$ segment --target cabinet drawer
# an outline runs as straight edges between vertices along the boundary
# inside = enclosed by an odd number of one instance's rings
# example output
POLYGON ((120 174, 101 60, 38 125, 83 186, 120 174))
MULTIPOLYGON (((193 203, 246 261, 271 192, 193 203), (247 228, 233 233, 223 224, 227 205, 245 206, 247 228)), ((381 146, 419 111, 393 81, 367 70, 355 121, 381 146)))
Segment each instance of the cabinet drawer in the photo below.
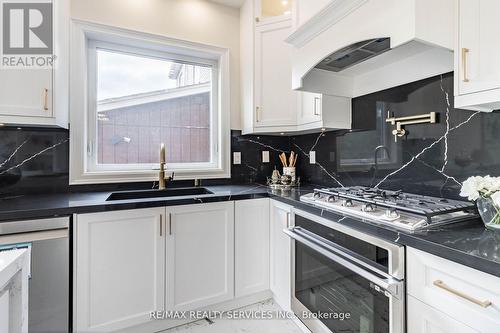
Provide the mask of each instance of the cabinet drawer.
POLYGON ((408 294, 477 330, 481 332, 500 332, 500 278, 490 275, 418 250, 407 248, 407 284, 408 294))
POLYGON ((432 333, 436 332, 443 333, 477 333, 478 331, 460 322, 422 302, 411 296, 409 296, 407 301, 408 305, 408 321, 407 329, 408 333, 432 333))

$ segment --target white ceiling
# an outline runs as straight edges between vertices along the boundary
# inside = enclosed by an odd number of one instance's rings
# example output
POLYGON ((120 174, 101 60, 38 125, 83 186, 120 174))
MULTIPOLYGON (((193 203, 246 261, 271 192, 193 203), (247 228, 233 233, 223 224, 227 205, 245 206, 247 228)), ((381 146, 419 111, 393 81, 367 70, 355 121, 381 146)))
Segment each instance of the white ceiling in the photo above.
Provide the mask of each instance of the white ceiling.
POLYGON ((209 1, 217 3, 224 5, 233 7, 238 8, 240 8, 244 1, 245 0, 209 0, 209 1))

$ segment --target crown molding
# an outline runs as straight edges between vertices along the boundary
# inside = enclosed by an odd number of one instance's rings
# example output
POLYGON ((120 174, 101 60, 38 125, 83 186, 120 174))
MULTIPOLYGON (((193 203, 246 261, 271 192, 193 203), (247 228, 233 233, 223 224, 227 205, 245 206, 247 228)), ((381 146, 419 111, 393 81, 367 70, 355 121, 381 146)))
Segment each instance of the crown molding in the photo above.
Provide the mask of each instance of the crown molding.
POLYGON ((297 48, 300 48, 320 34, 341 20, 355 10, 367 2, 369 0, 333 0, 314 16, 307 21, 288 37, 285 41, 297 48))

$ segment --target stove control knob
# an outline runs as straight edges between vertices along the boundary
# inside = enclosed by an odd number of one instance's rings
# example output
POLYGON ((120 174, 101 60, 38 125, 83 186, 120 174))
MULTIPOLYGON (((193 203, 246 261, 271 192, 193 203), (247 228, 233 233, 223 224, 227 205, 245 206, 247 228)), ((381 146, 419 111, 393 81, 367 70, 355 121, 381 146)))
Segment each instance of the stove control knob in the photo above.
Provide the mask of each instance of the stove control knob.
POLYGON ((336 201, 336 197, 334 195, 330 195, 329 197, 328 195, 327 202, 334 202, 336 201))
POLYGON ((375 211, 375 206, 371 204, 364 204, 361 206, 361 210, 364 212, 371 212, 375 211))
POLYGON ((400 217, 400 216, 396 209, 387 209, 385 212, 385 216, 392 219, 396 219, 400 217))
POLYGON ((353 203, 351 199, 346 199, 342 200, 342 206, 347 207, 352 207, 353 205, 353 203))

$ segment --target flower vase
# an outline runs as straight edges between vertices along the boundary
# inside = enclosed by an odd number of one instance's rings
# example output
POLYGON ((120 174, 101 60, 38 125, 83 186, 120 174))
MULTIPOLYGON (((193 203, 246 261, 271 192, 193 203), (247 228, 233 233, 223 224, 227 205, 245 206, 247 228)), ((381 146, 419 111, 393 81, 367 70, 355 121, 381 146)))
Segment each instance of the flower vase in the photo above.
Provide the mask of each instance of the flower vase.
POLYGON ((482 197, 477 200, 477 207, 480 215, 486 228, 494 230, 500 230, 500 211, 498 207, 496 207, 491 198, 484 198, 482 197))

